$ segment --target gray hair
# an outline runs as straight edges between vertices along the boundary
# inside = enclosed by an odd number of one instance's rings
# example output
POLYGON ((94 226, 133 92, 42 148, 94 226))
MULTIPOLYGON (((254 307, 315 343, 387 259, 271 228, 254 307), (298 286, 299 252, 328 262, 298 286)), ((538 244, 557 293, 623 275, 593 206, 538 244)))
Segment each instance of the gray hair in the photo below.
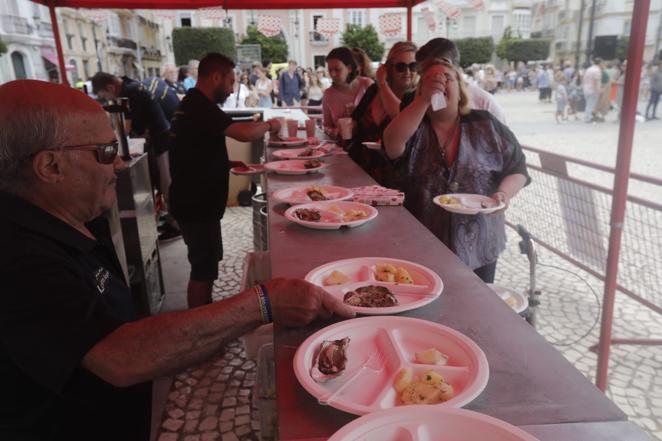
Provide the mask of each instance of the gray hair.
POLYGON ((6 114, 0 121, 0 190, 15 194, 22 188, 29 179, 24 172, 25 160, 42 150, 62 147, 65 141, 64 119, 52 109, 29 108, 24 110, 6 114))

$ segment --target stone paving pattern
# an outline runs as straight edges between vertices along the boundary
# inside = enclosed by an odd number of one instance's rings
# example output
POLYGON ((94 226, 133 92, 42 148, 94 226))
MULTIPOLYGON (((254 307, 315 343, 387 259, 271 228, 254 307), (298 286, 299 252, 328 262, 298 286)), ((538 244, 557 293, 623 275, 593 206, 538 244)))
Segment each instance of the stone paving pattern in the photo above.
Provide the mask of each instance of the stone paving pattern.
MULTIPOLYGON (((261 439, 258 409, 252 402, 256 373, 255 362, 246 359, 245 351, 237 340, 228 344, 223 355, 181 373, 173 380, 157 441, 232 441, 261 439)), ((576 269, 551 253, 539 250, 541 264, 553 265, 577 274, 573 275, 561 270, 538 265, 538 287, 542 292, 538 314, 537 330, 592 382, 595 378, 597 355, 587 349, 598 342, 599 323, 592 329, 602 298, 602 282, 576 269), (585 279, 597 295, 597 300, 586 284, 585 279), (590 330, 585 338, 574 341, 590 330)), ((580 122, 571 122, 559 127, 554 121, 554 105, 538 104, 535 92, 497 94, 498 101, 505 107, 510 126, 522 143, 614 166, 618 125, 608 121, 603 124, 585 125, 580 122)), ((662 374, 662 346, 612 346, 607 395, 637 424, 662 441, 662 374)), ((214 287, 214 299, 218 300, 238 292, 246 253, 252 251, 252 212, 250 208, 233 207, 228 209, 222 222, 225 256, 220 265, 220 276, 214 287)), ((662 322, 659 316, 622 294, 617 294, 613 337, 662 338, 662 322)), ((655 176, 659 167, 659 139, 662 134, 662 121, 638 124, 631 170, 655 176)), ((519 251, 517 245, 519 238, 512 230, 508 230, 509 241, 507 249, 499 260, 496 283, 524 292, 529 286, 528 260, 519 251)), ((644 192, 639 186, 632 186, 633 193, 644 192)), ((608 184, 603 178, 596 176, 594 181, 608 184)), ((659 195, 645 192, 657 201, 659 195)))

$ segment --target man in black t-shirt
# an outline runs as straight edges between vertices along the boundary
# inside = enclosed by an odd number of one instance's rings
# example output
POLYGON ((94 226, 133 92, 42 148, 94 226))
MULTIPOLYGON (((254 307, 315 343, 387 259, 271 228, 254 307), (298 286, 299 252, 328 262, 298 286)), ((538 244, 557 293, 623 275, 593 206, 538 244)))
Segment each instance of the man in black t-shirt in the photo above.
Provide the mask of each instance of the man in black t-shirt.
POLYGON ((75 89, 42 81, 24 80, 0 84, 0 194, 0 302, 0 440, 23 441, 148 441, 151 409, 151 379, 171 374, 216 354, 225 342, 271 320, 283 326, 303 326, 318 316, 328 318, 334 311, 346 316, 353 315, 341 301, 303 280, 275 279, 222 301, 192 310, 139 319, 111 241, 107 222, 100 215, 114 205, 116 175, 126 168, 117 154, 117 141, 104 111, 95 101, 75 89))
POLYGON ((280 128, 278 121, 233 123, 232 119, 219 107, 232 92, 235 79, 234 62, 221 54, 211 53, 201 59, 196 86, 187 93, 172 121, 172 128, 175 138, 171 153, 172 184, 170 188, 172 212, 181 228, 187 246, 191 272, 187 291, 189 308, 211 303, 212 286, 218 275, 218 264, 223 255, 220 220, 223 216, 228 196, 230 163, 225 140, 226 136, 245 142, 260 139, 268 131, 277 132, 280 128))

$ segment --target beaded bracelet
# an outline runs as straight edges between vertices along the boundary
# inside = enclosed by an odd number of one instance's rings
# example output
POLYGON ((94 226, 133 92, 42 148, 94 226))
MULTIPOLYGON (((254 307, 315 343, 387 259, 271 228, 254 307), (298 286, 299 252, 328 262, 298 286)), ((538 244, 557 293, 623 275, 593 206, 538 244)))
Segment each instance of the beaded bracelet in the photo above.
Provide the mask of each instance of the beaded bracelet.
POLYGON ((258 298, 258 304, 261 318, 263 323, 270 323, 273 321, 271 307, 267 291, 264 285, 259 284, 254 286, 254 290, 258 298))

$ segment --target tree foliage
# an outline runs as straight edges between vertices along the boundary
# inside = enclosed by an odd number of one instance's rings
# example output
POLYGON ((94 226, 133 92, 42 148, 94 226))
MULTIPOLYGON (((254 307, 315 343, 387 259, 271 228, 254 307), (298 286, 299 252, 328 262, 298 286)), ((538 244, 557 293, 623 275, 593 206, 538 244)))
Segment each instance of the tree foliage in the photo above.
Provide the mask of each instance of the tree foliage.
POLYGON ((256 25, 249 25, 247 28, 246 34, 241 41, 242 44, 259 44, 261 48, 262 59, 268 59, 275 63, 282 63, 287 61, 288 53, 288 46, 282 34, 274 37, 268 37, 258 31, 256 25))
POLYGON ((621 61, 623 61, 627 59, 629 41, 629 37, 625 36, 620 36, 617 41, 617 44, 615 53, 615 57, 621 61))
POLYGON ((359 48, 365 51, 369 58, 373 61, 382 61, 385 51, 384 43, 380 42, 375 28, 370 24, 364 27, 352 24, 348 24, 341 37, 342 45, 352 48, 359 48))
POLYGON ((194 59, 201 60, 208 52, 218 52, 225 55, 234 60, 236 59, 236 55, 234 34, 231 29, 225 28, 202 28, 183 27, 179 28, 175 28, 172 33, 172 39, 176 65, 180 65, 187 64, 189 60, 194 59))
POLYGON ((0 39, 0 56, 8 51, 8 49, 4 42, 0 39))
POLYGON ((502 38, 496 46, 495 52, 498 57, 502 59, 507 59, 507 50, 508 44, 512 39, 512 30, 510 26, 505 28, 502 38))
POLYGON ((536 60, 544 60, 548 58, 550 52, 551 40, 540 38, 534 38, 524 39, 520 37, 513 38, 511 28, 507 27, 504 31, 503 37, 496 48, 496 53, 499 58, 514 62, 524 62, 536 60))
POLYGON ((492 56, 494 49, 494 43, 492 37, 483 37, 479 38, 467 38, 454 40, 460 53, 460 64, 463 68, 475 64, 481 64, 489 62, 492 56))

